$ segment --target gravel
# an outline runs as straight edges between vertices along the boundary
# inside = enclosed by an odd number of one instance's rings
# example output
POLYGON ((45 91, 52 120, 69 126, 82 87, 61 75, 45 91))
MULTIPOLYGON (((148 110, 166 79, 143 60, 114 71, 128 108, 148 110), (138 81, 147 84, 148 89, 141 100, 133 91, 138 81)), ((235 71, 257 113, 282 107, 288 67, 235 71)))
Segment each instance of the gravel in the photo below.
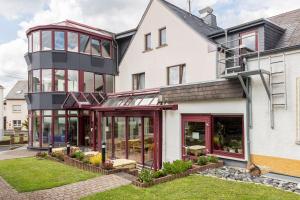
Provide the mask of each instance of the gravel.
POLYGON ((267 185, 270 186, 284 190, 293 192, 298 193, 300 194, 300 190, 298 187, 298 183, 290 182, 285 181, 271 178, 262 176, 256 177, 250 175, 246 170, 246 169, 231 167, 225 166, 220 168, 214 169, 209 169, 202 172, 199 172, 199 174, 207 176, 211 176, 229 180, 241 181, 244 182, 250 182, 254 183, 267 185))

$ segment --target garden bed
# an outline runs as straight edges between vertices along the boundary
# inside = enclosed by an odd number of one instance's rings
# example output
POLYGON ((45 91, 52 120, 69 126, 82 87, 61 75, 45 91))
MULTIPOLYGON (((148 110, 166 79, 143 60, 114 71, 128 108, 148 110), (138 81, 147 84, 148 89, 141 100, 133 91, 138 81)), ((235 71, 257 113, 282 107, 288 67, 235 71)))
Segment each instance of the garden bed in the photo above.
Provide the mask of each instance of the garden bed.
POLYGON ((150 182, 141 182, 138 180, 133 181, 132 184, 138 187, 146 188, 151 186, 166 182, 176 179, 180 178, 185 177, 191 174, 204 171, 210 169, 218 168, 223 166, 224 165, 223 161, 219 161, 216 163, 211 163, 201 166, 197 165, 193 165, 193 167, 185 172, 178 174, 166 175, 166 176, 154 179, 150 182))
POLYGON ((71 166, 87 171, 96 173, 100 173, 106 175, 113 174, 121 172, 125 172, 127 173, 129 172, 129 168, 122 168, 107 170, 100 167, 99 167, 89 164, 83 162, 74 158, 68 157, 70 156, 65 155, 64 158, 64 163, 70 166, 71 166))

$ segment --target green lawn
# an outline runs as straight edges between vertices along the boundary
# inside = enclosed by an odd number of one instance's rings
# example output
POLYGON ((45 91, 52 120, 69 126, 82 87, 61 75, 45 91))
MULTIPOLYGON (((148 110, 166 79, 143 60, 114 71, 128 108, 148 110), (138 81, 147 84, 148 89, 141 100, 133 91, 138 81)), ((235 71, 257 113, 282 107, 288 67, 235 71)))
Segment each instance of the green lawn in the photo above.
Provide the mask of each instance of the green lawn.
POLYGON ((263 200, 295 200, 300 199, 300 195, 288 192, 286 192, 273 188, 254 184, 234 182, 232 181, 227 181, 215 178, 199 176, 195 175, 180 179, 170 182, 158 185, 145 189, 138 188, 131 185, 125 186, 84 198, 87 200, 92 200, 97 199, 101 200, 112 199, 126 199, 135 200, 139 199, 142 200, 165 199, 173 200, 176 199, 187 199, 189 200, 194 199, 217 200, 263 200))
POLYGON ((17 159, 0 161, 0 176, 4 178, 10 185, 20 192, 25 192, 38 190, 51 188, 84 180, 98 176, 98 174, 88 172, 53 161, 47 160, 40 160, 36 158, 20 158, 22 159, 17 159))

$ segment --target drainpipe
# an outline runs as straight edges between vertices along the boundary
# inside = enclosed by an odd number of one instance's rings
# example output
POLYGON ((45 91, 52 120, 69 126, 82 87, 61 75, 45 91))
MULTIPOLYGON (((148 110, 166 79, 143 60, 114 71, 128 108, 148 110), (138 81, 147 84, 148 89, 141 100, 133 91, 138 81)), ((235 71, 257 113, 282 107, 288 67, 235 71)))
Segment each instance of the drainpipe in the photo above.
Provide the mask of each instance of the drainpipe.
POLYGON ((118 47, 119 49, 118 44, 116 40, 115 35, 113 36, 113 40, 115 44, 115 46, 112 46, 116 48, 116 60, 117 74, 119 74, 119 56, 118 47))
POLYGON ((167 134, 166 131, 167 131, 166 124, 167 124, 166 121, 166 114, 167 114, 166 110, 163 110, 164 124, 163 122, 164 128, 163 130, 164 134, 163 132, 164 138, 163 137, 164 142, 163 140, 164 148, 163 147, 164 152, 164 159, 166 162, 166 155, 167 157, 166 150, 167 149, 166 146, 167 139, 166 138, 167 134))
POLYGON ((247 78, 246 82, 246 86, 249 92, 249 95, 251 99, 246 98, 246 118, 247 116, 246 125, 246 139, 247 153, 246 151, 247 159, 247 168, 251 165, 251 161, 250 144, 250 127, 252 126, 251 117, 252 119, 251 113, 251 109, 250 105, 251 103, 250 101, 252 100, 251 83, 249 78, 247 78))

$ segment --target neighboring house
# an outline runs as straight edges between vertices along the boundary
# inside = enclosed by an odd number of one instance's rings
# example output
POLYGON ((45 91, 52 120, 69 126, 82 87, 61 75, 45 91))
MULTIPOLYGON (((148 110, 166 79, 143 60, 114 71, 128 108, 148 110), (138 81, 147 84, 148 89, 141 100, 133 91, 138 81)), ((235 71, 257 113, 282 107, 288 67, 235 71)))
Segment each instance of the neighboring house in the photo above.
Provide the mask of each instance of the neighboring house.
POLYGON ((26 127, 23 127, 22 124, 26 121, 28 117, 28 113, 27 104, 25 100, 25 94, 27 93, 28 89, 28 81, 26 80, 22 80, 17 82, 9 92, 5 98, 5 109, 4 113, 6 125, 5 124, 6 130, 4 130, 8 132, 12 132, 16 129, 24 131, 27 131, 26 127))
POLYGON ((300 62, 300 38, 298 34, 300 25, 300 9, 265 19, 259 19, 224 30, 217 26, 216 19, 210 8, 201 10, 203 18, 195 16, 163 0, 151 0, 137 28, 117 34, 110 33, 70 21, 44 26, 34 27, 27 32, 29 40, 29 51, 25 57, 29 67, 29 89, 28 99, 32 122, 29 146, 42 148, 51 143, 58 146, 70 141, 73 145, 86 146, 100 150, 102 143, 106 143, 107 158, 126 158, 134 160, 145 166, 160 168, 163 162, 179 159, 190 159, 200 154, 204 150, 223 159, 228 164, 243 166, 254 163, 273 172, 296 176, 300 176, 300 103, 300 72, 297 67, 300 62), (104 44, 94 39, 98 37, 103 41, 112 40, 110 59, 97 51, 104 44), (107 81, 107 74, 115 75, 115 81, 103 85, 104 90, 97 90, 96 85, 107 81), (79 71, 75 77, 70 72, 75 69, 79 71), (91 79, 85 72, 95 72, 91 79), (104 80, 95 78, 100 74, 104 74, 104 80), (45 35, 46 41, 40 41, 40 35, 45 35), (70 31, 81 33, 72 37, 70 31), (53 43, 50 36, 59 37, 53 43), (68 85, 74 86, 76 82, 76 90, 70 89, 68 85), (64 33, 70 38, 64 41, 64 33), (90 33, 90 37, 83 36, 90 33))
POLYGON ((0 123, 1 121, 0 126, 0 137, 1 139, 1 135, 2 137, 4 133, 4 106, 3 93, 4 87, 0 85, 0 123))

